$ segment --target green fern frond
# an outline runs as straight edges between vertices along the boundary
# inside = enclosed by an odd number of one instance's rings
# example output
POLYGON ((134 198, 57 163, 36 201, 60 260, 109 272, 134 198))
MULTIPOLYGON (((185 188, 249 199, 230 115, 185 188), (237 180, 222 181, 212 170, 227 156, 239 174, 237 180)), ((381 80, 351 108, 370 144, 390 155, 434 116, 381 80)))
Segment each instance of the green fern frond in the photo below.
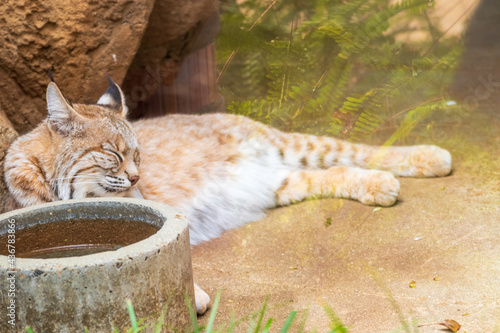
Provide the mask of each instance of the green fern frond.
MULTIPOLYGON (((407 110, 412 104, 419 105, 411 114, 418 122, 426 118, 428 103, 420 105, 420 101, 434 100, 445 94, 446 85, 450 80, 450 73, 457 64, 461 50, 460 45, 442 38, 442 44, 430 48, 425 43, 416 47, 396 40, 392 22, 408 19, 400 15, 405 14, 414 19, 424 21, 425 13, 433 7, 435 1, 423 0, 404 0, 394 4, 387 0, 312 0, 305 2, 264 2, 257 0, 246 0, 239 2, 228 0, 231 8, 222 14, 222 30, 217 42, 218 67, 225 67, 225 72, 219 82, 228 103, 228 112, 242 114, 286 130, 299 130, 314 131, 307 126, 328 125, 331 134, 354 141, 364 140, 375 132, 389 119, 394 123, 402 118, 394 116, 401 110, 407 110), (228 65, 229 54, 232 58, 228 65)), ((403 139, 413 124, 408 119, 395 140, 403 139)))

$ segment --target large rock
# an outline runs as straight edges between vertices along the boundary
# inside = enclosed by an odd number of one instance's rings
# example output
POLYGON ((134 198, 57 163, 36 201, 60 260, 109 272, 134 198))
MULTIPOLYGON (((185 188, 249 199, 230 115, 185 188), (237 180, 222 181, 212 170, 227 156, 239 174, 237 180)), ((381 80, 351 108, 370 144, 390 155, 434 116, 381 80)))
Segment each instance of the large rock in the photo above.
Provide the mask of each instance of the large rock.
POLYGON ((32 128, 45 116, 45 89, 49 79, 47 71, 52 68, 56 80, 69 99, 81 102, 93 102, 105 90, 107 83, 104 75, 109 72, 118 82, 122 80, 139 46, 155 0, 130 0, 120 1, 14 0, 0 3, 0 99, 1 106, 16 130, 23 132, 32 128))

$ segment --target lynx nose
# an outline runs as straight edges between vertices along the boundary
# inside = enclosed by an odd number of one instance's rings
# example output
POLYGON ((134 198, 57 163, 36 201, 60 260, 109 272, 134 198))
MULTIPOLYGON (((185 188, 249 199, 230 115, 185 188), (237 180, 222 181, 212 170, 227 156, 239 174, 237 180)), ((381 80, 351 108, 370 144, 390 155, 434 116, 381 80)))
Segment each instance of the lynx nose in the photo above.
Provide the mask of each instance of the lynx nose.
POLYGON ((131 186, 133 186, 139 181, 140 177, 139 175, 135 175, 129 178, 130 183, 131 181, 131 186))

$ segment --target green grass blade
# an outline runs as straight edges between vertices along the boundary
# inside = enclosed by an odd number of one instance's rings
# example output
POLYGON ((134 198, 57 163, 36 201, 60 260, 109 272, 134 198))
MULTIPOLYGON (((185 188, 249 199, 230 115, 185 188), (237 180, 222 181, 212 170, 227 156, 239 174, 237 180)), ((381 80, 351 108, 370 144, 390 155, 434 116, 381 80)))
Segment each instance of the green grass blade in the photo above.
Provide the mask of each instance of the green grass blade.
POLYGON ((137 321, 133 307, 131 300, 130 299, 126 301, 126 304, 130 319, 132 327, 132 332, 134 332, 134 333, 139 331, 139 327, 138 326, 137 321))
POLYGON ((26 326, 25 329, 27 333, 34 333, 30 326, 26 326))
POLYGON ((368 272, 372 275, 372 279, 376 282, 379 287, 384 293, 386 295, 386 299, 390 302, 393 308, 396 313, 404 331, 404 332, 409 333, 411 333, 410 326, 410 325, 405 318, 405 316, 401 308, 393 296, 389 289, 383 282, 374 272, 369 270, 368 268, 368 272))
POLYGON ((255 324, 255 318, 253 318, 250 323, 249 328, 247 331, 248 333, 252 333, 253 332, 253 328, 255 324))
POLYGON ((187 294, 185 297, 185 301, 188 307, 189 312, 191 320, 193 331, 193 333, 197 333, 201 332, 201 331, 197 323, 197 318, 193 308, 191 304, 191 302, 187 294))
POLYGON ((347 333, 348 331, 346 327, 343 324, 340 319, 335 313, 334 310, 328 305, 326 304, 322 306, 324 310, 328 316, 330 320, 330 325, 331 331, 328 333, 347 333))
POLYGON ((220 297, 221 292, 220 289, 219 289, 216 296, 212 310, 210 316, 209 321, 206 327, 206 333, 211 333, 215 318, 220 297))
POLYGON ((234 312, 232 312, 228 328, 226 332, 229 333, 233 333, 237 325, 237 322, 235 320, 235 316, 234 312))
POLYGON ((271 325, 273 321, 272 317, 271 320, 270 318, 264 327, 264 328, 262 332, 263 333, 268 333, 271 325))
POLYGON ((280 331, 280 333, 284 333, 288 332, 290 328, 297 313, 296 311, 292 311, 289 316, 283 327, 280 331))
POLYGON ((162 311, 160 316, 156 322, 154 328, 153 332, 156 333, 161 333, 162 327, 164 323, 164 319, 167 309, 167 307, 164 307, 164 308, 162 311))
POLYGON ((305 331, 305 325, 309 314, 309 310, 307 309, 302 313, 301 318, 300 324, 297 333, 304 333, 305 331))
POLYGON ((255 328, 254 333, 258 333, 260 330, 264 315, 266 310, 268 299, 267 295, 262 309, 260 312, 260 315, 255 328))

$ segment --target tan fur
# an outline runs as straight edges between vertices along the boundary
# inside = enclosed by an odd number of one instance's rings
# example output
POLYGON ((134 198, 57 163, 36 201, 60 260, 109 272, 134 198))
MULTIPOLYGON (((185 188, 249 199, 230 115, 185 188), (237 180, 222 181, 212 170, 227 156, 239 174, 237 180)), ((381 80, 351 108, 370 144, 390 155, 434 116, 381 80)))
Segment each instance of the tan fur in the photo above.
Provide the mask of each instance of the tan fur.
MULTIPOLYGON (((224 176, 225 172, 245 157, 240 150, 242 143, 255 139, 263 148, 276 151, 280 162, 290 167, 292 171, 276 191, 278 206, 315 196, 330 196, 356 199, 366 204, 391 205, 395 202, 399 186, 390 173, 374 172, 352 167, 375 168, 406 176, 441 176, 450 173, 450 161, 447 152, 432 146, 400 147, 389 147, 383 148, 354 144, 329 138, 282 132, 243 117, 226 114, 213 114, 202 116, 175 115, 135 122, 132 126, 139 142, 142 159, 139 169, 141 177, 138 187, 144 198, 162 202, 175 206, 181 206, 210 181, 224 176), (349 167, 337 167, 345 164, 349 167), (306 181, 313 185, 307 186, 306 181)), ((60 199, 52 188, 62 150, 71 149, 74 153, 65 152, 64 158, 73 158, 73 164, 78 163, 78 156, 93 150, 100 150, 103 143, 114 145, 124 156, 125 160, 118 171, 123 173, 132 163, 131 148, 127 146, 126 139, 119 130, 128 126, 119 115, 99 106, 75 105, 75 110, 81 115, 102 126, 102 118, 115 125, 115 131, 103 131, 99 126, 88 126, 81 135, 69 138, 61 137, 45 122, 31 132, 17 140, 9 151, 5 166, 6 179, 17 203, 16 207, 52 201, 60 199)))
POLYGON ((400 147, 383 148, 354 144, 329 138, 324 138, 292 133, 284 133, 242 117, 224 114, 216 114, 201 116, 189 116, 177 115, 154 119, 143 120, 132 124, 141 144, 141 150, 144 157, 140 170, 143 179, 138 185, 145 198, 163 202, 176 206, 186 198, 193 196, 209 177, 210 172, 244 157, 238 151, 242 141, 256 139, 269 149, 276 149, 279 158, 290 163, 294 169, 305 169, 298 173, 291 173, 289 177, 285 179, 287 186, 277 189, 278 205, 288 204, 313 196, 330 196, 356 199, 366 204, 390 206, 396 201, 399 184, 389 172, 368 171, 363 169, 331 167, 337 165, 350 165, 364 168, 371 167, 406 176, 441 176, 450 173, 450 161, 447 152, 432 146, 400 147), (296 179, 297 174, 303 175, 315 185, 308 188, 296 179), (320 185, 326 182, 337 188, 335 191, 320 185), (322 168, 329 168, 324 172, 314 171, 322 168))
MULTIPOLYGON (((266 145, 276 144, 280 158, 285 159, 293 155, 297 156, 296 169, 310 169, 325 168, 339 164, 349 164, 363 168, 367 167, 390 171, 396 175, 415 176, 441 176, 450 173, 450 164, 446 162, 439 148, 430 146, 380 148, 362 145, 355 145, 338 140, 307 135, 284 133, 242 117, 220 114, 201 116, 187 116, 177 115, 139 121, 133 124, 133 128, 141 145, 142 162, 139 172, 142 178, 138 185, 143 197, 174 205, 193 195, 203 185, 211 171, 226 165, 233 164, 243 157, 237 150, 242 141, 256 138, 266 145), (338 161, 343 156, 349 163, 338 161)), ((19 189, 20 196, 30 197, 29 205, 56 200, 50 184, 54 179, 56 163, 61 146, 73 148, 82 147, 97 149, 103 142, 116 144, 117 150, 123 152, 128 160, 130 153, 123 136, 118 133, 89 127, 81 137, 71 138, 70 143, 63 144, 64 139, 57 135, 45 121, 35 130, 19 139, 10 150, 5 167, 6 176, 12 189, 19 189)), ((121 118, 99 106, 75 105, 76 112, 90 119, 108 118, 112 122, 116 122, 121 118)), ((310 192, 301 188, 301 196, 289 198, 289 201, 299 201, 311 196, 339 196, 360 199, 348 191, 332 192, 313 186, 310 192)), ((355 182, 363 182, 368 192, 372 181, 378 184, 377 177, 360 177, 358 173, 347 174, 355 182)), ((310 172, 307 176, 313 179, 327 177, 335 184, 340 180, 332 176, 334 168, 325 173, 310 172)), ((365 203, 386 205, 393 204, 395 200, 361 200, 365 203)), ((286 192, 280 190, 280 206, 288 202, 283 198, 286 192)), ((293 185, 300 186, 298 182, 288 182, 293 185)), ((65 157, 76 157, 68 153, 65 157)))

